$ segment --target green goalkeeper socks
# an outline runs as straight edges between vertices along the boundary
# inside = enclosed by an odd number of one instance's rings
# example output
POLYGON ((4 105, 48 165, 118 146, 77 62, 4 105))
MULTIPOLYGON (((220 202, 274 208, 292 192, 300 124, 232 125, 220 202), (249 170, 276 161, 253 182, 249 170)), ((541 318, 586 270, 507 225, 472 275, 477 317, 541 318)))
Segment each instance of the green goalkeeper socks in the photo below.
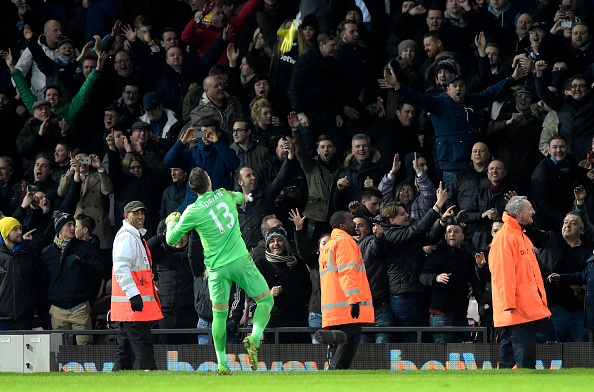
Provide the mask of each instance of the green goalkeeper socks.
POLYGON ((229 311, 228 309, 223 311, 213 309, 212 334, 214 344, 218 362, 219 365, 223 365, 227 368, 226 351, 225 349, 226 345, 226 338, 227 334, 226 327, 226 322, 229 311))
MULTIPOLYGON (((253 316, 253 326, 252 333, 254 344, 259 347, 261 338, 270 318, 270 313, 272 308, 274 304, 274 300, 271 293, 257 301, 257 306, 253 316)), ((213 325, 214 328, 214 322, 213 325)))

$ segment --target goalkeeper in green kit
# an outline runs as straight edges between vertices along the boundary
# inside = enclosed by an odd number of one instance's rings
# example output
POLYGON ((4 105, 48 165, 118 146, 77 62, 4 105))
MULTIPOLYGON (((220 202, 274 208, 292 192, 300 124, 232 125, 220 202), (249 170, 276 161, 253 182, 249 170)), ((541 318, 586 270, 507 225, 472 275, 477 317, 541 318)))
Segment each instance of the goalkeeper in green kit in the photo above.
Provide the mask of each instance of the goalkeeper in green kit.
POLYGON ((274 301, 267 283, 255 265, 241 236, 236 206, 245 203, 245 196, 239 192, 231 192, 221 188, 213 191, 209 175, 202 168, 194 168, 191 172, 188 182, 191 189, 198 194, 197 200, 186 208, 182 215, 178 211, 169 215, 166 220, 167 227, 166 240, 168 245, 174 245, 188 232, 195 228, 198 233, 204 249, 204 262, 208 272, 208 285, 213 308, 212 335, 218 361, 218 374, 227 375, 231 373, 227 366, 225 345, 226 341, 226 322, 229 310, 228 303, 232 281, 236 282, 251 297, 256 301, 257 307, 253 317, 253 326, 252 335, 245 338, 243 342, 247 351, 252 371, 258 368, 258 349, 263 332, 269 320, 274 301))

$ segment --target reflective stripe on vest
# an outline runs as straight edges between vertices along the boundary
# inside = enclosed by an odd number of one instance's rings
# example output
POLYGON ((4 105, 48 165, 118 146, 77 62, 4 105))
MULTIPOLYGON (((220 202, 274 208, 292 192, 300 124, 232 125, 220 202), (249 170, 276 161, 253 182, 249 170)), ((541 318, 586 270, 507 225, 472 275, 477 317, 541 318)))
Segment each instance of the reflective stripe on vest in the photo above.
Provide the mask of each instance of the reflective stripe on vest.
MULTIPOLYGON (((331 303, 325 304, 321 306, 321 310, 337 309, 350 307, 350 304, 347 302, 338 302, 336 303, 331 303)), ((373 306, 373 302, 371 301, 362 301, 359 306, 373 306)))
POLYGON ((117 282, 112 270, 112 285, 111 308, 111 319, 114 321, 154 321, 163 318, 161 311, 160 301, 153 281, 152 270, 132 271, 132 275, 143 301, 143 309, 139 312, 132 311, 130 302, 125 293, 117 282))
MULTIPOLYGON (((360 273, 366 271, 365 266, 362 260, 362 256, 360 257, 358 265, 356 262, 351 262, 347 264, 343 265, 337 267, 334 262, 333 253, 334 248, 339 240, 346 237, 343 236, 336 239, 329 252, 329 258, 328 265, 325 270, 320 273, 320 278, 324 276, 327 272, 331 272, 335 271, 340 273, 341 272, 348 268, 354 268, 360 273)), ((349 293, 344 293, 347 295, 349 293)))
MULTIPOLYGON (((113 297, 111 298, 112 302, 129 302, 129 300, 128 298, 124 296, 125 297, 113 297)), ((156 298, 153 296, 141 296, 143 302, 152 301, 156 301, 156 298)))

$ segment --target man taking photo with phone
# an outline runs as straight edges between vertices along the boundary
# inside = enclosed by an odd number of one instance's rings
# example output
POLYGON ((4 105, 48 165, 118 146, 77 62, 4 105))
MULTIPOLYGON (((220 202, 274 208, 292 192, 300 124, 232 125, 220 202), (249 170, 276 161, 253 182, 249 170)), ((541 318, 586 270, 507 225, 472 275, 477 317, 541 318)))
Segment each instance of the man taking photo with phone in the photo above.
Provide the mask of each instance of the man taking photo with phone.
MULTIPOLYGON (((210 117, 201 123, 201 131, 206 133, 194 136, 195 128, 188 128, 165 156, 164 163, 168 168, 181 168, 189 174, 194 167, 200 167, 208 173, 211 179, 213 189, 224 188, 231 188, 231 174, 239 164, 239 159, 233 150, 229 147, 230 143, 225 132, 221 131, 219 121, 210 117), (187 144, 191 147, 186 149, 187 144), (198 138, 195 136, 203 136, 198 138)), ((188 185, 186 189, 186 198, 177 211, 182 211, 197 199, 196 193, 191 190, 188 185)))

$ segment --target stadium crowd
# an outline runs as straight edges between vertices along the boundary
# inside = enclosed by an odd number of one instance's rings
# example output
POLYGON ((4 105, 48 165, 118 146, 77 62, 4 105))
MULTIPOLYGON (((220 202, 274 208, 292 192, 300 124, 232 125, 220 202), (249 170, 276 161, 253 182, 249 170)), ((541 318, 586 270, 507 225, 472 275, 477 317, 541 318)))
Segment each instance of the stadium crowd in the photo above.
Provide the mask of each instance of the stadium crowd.
MULTIPOLYGON (((195 232, 171 247, 165 242, 165 218, 195 202, 197 195, 187 186, 189 171, 198 166, 209 174, 213 189, 224 188, 252 196, 238 210, 243 239, 275 298, 268 327, 322 327, 318 254, 330 237, 329 217, 338 210, 351 211, 371 290, 376 326, 468 326, 469 297, 477 298, 481 325, 489 327, 494 340, 489 248, 509 199, 526 195, 536 211, 533 224, 523 227, 535 248, 542 276, 579 273, 587 268, 594 244, 594 104, 594 47, 591 40, 592 2, 587 0, 341 0, 216 0, 13 0, 0 4, 1 54, 6 64, 0 76, 0 329, 104 329, 108 323, 114 234, 121 228, 125 205, 138 200, 147 208, 146 238, 164 316, 155 328, 209 328, 213 319, 201 244, 195 232)), ((593 315, 583 314, 592 304, 585 287, 557 277, 544 283, 551 319, 538 325, 538 341, 587 341, 593 315)), ((238 287, 233 286, 227 323, 228 343, 240 342, 236 328, 249 325, 256 304, 238 287)), ((415 342, 414 334, 364 333, 363 342, 415 342)), ((207 343, 206 336, 161 335, 161 343, 207 343)), ((456 332, 433 334, 433 342, 466 342, 470 337, 456 332)), ((315 342, 313 334, 282 333, 282 342, 315 342)), ((103 338, 79 335, 77 344, 106 343, 103 338)))

